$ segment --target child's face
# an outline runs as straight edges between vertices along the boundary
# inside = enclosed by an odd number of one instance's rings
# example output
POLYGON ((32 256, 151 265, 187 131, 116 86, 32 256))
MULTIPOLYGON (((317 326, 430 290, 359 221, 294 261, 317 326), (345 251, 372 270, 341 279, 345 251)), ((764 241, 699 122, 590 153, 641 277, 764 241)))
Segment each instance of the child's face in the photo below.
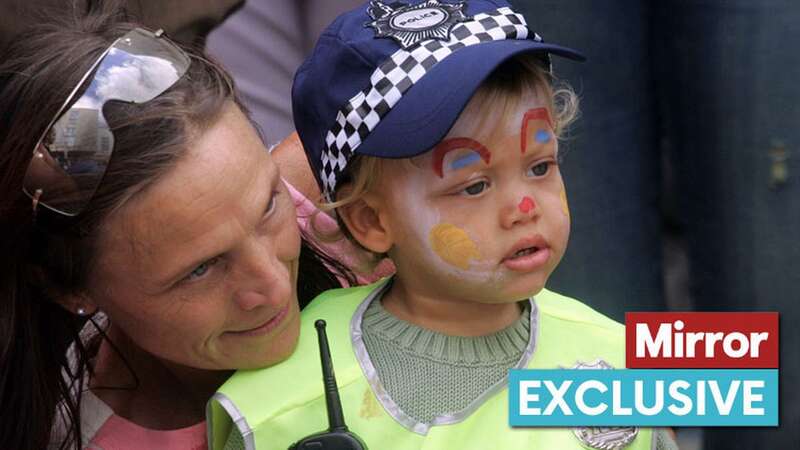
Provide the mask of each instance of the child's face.
POLYGON ((443 296, 484 303, 502 303, 520 300, 540 291, 563 255, 569 235, 569 218, 564 187, 557 163, 557 143, 548 109, 535 95, 529 94, 520 99, 518 106, 503 121, 501 108, 493 108, 471 102, 442 142, 430 152, 412 159, 387 161, 385 174, 376 190, 385 206, 383 217, 392 234, 393 246, 389 253, 398 268, 398 279, 409 287, 430 296, 443 296))

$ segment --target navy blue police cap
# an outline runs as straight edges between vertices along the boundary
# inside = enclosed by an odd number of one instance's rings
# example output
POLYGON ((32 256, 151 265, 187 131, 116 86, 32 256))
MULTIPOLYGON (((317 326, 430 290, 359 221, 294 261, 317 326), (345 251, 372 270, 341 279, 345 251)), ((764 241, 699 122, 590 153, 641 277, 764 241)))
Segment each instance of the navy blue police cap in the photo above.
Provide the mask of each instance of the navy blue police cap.
POLYGON ((433 0, 387 3, 374 0, 339 16, 321 35, 311 55, 301 66, 295 76, 292 92, 294 122, 317 181, 324 195, 330 199, 343 175, 351 156, 358 154, 387 158, 408 158, 426 152, 443 139, 481 83, 503 62, 521 53, 539 52, 549 66, 549 53, 580 61, 585 58, 574 50, 546 42, 529 28, 523 16, 515 12, 504 0, 467 0, 458 2, 433 0))

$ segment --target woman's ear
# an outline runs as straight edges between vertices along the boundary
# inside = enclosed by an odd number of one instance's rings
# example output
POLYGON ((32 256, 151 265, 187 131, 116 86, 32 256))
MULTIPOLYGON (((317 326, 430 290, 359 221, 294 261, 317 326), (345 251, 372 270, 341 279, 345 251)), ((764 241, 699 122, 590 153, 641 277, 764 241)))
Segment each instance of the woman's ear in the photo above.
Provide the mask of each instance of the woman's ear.
POLYGON ((55 297, 55 301, 70 313, 80 316, 90 316, 97 312, 98 308, 96 304, 85 294, 67 294, 65 295, 59 295, 55 297))
POLYGON ((383 217, 382 203, 375 193, 369 192, 354 202, 338 208, 337 213, 344 222, 353 238, 370 251, 381 254, 386 253, 393 245, 392 233, 383 217))
POLYGON ((92 315, 98 310, 98 306, 95 304, 87 293, 66 293, 61 289, 57 287, 46 277, 45 272, 41 267, 35 266, 32 269, 38 284, 44 288, 46 295, 56 303, 69 312, 81 316, 88 316, 92 315))

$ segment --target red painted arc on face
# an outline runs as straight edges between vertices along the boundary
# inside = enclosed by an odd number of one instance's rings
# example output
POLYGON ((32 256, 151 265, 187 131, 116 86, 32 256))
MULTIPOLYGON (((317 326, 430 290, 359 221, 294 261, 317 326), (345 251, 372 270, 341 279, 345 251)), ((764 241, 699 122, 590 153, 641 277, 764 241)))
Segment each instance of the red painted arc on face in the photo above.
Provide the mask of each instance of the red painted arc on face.
POLYGON ((521 153, 525 154, 527 147, 528 129, 528 125, 531 120, 543 120, 550 126, 551 130, 553 126, 549 111, 545 108, 536 108, 527 111, 523 118, 521 128, 521 153))
POLYGON ((439 178, 443 178, 443 163, 445 155, 451 151, 462 149, 469 149, 474 151, 479 154, 482 160, 489 165, 491 158, 491 153, 484 145, 474 139, 462 137, 458 138, 447 139, 436 146, 433 151, 433 170, 439 178))
POLYGON ((519 210, 524 214, 526 214, 536 207, 535 203, 529 196, 525 196, 521 201, 518 206, 519 210))

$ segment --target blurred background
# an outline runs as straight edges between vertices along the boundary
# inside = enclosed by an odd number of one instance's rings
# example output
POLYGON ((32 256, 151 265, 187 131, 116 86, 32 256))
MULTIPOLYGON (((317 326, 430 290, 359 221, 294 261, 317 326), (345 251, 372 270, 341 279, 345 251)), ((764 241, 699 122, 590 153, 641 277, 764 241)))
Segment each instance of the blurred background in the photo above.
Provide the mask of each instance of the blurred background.
MULTIPOLYGON (((697 310, 732 311, 777 311, 781 313, 780 428, 686 428, 677 430, 679 446, 686 450, 800 448, 800 390, 793 385, 800 376, 800 236, 800 0, 514 0, 514 7, 525 15, 530 28, 548 40, 585 52, 587 64, 554 60, 556 77, 574 87, 581 97, 582 116, 561 146, 572 220, 571 242, 566 255, 547 287, 574 296, 622 322, 625 311, 697 310)), ((292 133, 290 91, 294 71, 311 50, 319 33, 336 15, 362 2, 349 0, 129 0, 129 7, 151 28, 163 27, 175 38, 194 45, 204 46, 233 73, 246 102, 271 145, 292 133)), ((17 35, 36 7, 63 8, 65 4, 103 0, 1 0, 0 48, 17 35)))
POLYGON ((793 50, 800 42, 800 5, 799 1, 689 0, 639 1, 544 0, 514 2, 527 17, 529 26, 548 39, 580 49, 590 58, 584 66, 557 62, 556 73, 581 93, 583 117, 565 144, 567 150, 562 168, 570 197, 573 221, 570 248, 549 286, 579 298, 621 321, 624 311, 655 310, 777 311, 781 312, 780 429, 678 429, 680 448, 729 449, 800 448, 800 393, 791 385, 800 374, 800 332, 795 328, 800 318, 800 176, 800 52, 793 50))

